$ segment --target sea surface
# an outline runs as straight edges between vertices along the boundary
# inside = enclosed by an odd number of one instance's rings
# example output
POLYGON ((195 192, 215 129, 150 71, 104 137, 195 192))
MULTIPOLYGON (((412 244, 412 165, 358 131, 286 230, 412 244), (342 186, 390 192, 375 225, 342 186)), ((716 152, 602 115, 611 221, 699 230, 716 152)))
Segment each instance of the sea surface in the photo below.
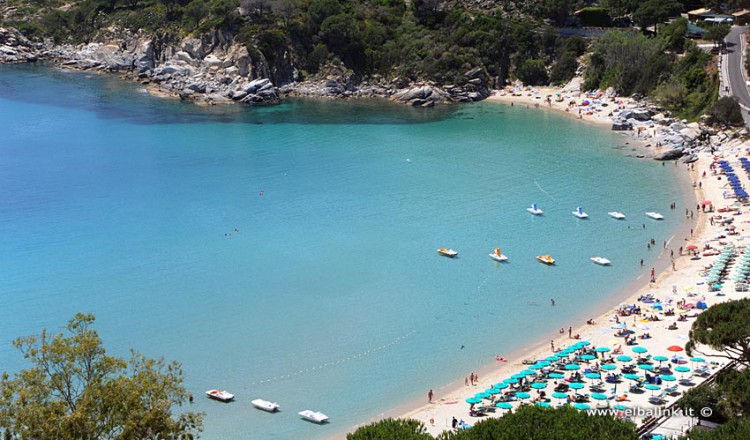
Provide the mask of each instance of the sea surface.
POLYGON ((102 76, 35 66, 0 66, 0 370, 12 372, 28 366, 11 344, 14 338, 48 329, 58 332, 76 312, 92 312, 109 352, 126 357, 130 349, 183 362, 186 386, 197 398, 189 409, 205 412, 205 439, 317 439, 339 434, 394 407, 461 378, 494 358, 529 345, 562 327, 578 325, 654 264, 658 250, 647 251, 647 242, 668 240, 684 218, 685 187, 678 185, 683 168, 635 158, 625 137, 552 113, 488 102, 430 109, 414 109, 379 101, 286 101, 283 105, 253 108, 238 106, 205 107, 148 96, 140 85, 102 76), (332 423, 321 427, 299 420, 297 413, 304 408, 326 412, 332 423), (281 403, 282 413, 272 415, 252 409, 249 401, 258 397, 281 403), (237 394, 235 403, 223 404, 206 399, 203 392, 217 387, 237 394), (549 253, 559 261, 554 268, 537 263, 534 256, 549 253), (511 259, 500 265, 487 256, 497 246, 511 259), (613 267, 596 266, 588 259, 597 254, 613 260, 613 267), (438 247, 450 247, 460 252, 456 260, 438 256, 438 247), (661 211, 667 219, 659 223, 643 216, 647 210, 661 211), (525 209, 537 201, 545 214, 534 218, 525 209), (570 214, 581 205, 591 218, 581 221, 570 214), (628 218, 618 222, 606 214, 616 209, 628 218))

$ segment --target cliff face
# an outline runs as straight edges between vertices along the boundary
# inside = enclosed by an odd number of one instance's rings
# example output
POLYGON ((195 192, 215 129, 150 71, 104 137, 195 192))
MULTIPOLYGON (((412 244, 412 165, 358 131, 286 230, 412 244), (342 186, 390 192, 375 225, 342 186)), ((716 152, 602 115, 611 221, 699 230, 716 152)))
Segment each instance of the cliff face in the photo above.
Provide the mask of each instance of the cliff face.
POLYGON ((118 73, 147 85, 152 92, 205 104, 237 103, 278 103, 281 95, 340 98, 357 97, 388 97, 395 101, 414 106, 429 106, 445 103, 478 101, 490 95, 485 85, 489 79, 483 70, 475 69, 468 71, 462 84, 439 87, 429 82, 412 82, 397 78, 390 81, 378 76, 364 81, 342 65, 330 64, 315 76, 300 82, 288 48, 280 47, 274 51, 271 62, 258 50, 236 42, 232 35, 218 31, 209 32, 198 38, 192 37, 176 40, 167 35, 150 35, 113 28, 105 29, 89 44, 75 46, 32 43, 14 28, 0 28, 0 62, 32 62, 40 59, 57 61, 67 68, 118 73))

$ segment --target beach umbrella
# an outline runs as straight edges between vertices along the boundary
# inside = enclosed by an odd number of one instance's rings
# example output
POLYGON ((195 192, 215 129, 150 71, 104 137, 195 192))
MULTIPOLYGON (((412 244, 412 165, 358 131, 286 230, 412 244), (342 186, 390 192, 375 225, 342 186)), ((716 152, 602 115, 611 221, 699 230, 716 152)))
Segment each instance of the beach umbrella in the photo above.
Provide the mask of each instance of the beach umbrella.
POLYGON ((528 367, 529 369, 534 370, 539 370, 545 367, 546 366, 539 363, 532 365, 528 367))
POLYGON ((660 390, 662 388, 658 385, 652 384, 646 384, 644 388, 653 392, 651 393, 652 397, 654 395, 654 391, 660 390))
POLYGON ((668 361, 669 359, 668 357, 660 355, 656 356, 655 355, 652 359, 661 363, 661 362, 668 361))
POLYGON ((683 348, 679 346, 674 345, 669 347, 668 346, 667 350, 673 352, 679 352, 684 350, 683 348))
POLYGON ((613 406, 613 408, 617 410, 623 410, 628 409, 628 406, 623 404, 618 404, 613 406))
POLYGON ((580 359, 585 360, 587 361, 596 359, 596 356, 586 354, 588 355, 582 355, 581 354, 580 359))
POLYGON ((565 369, 570 371, 575 370, 579 370, 580 368, 581 367, 577 364, 566 364, 565 367, 565 369))
POLYGON ((502 390, 507 388, 510 386, 506 383, 502 382, 495 384, 493 386, 494 389, 502 390))
POLYGON ((536 389, 543 389, 547 387, 547 383, 545 382, 535 382, 531 384, 531 388, 536 389))
POLYGON ((520 399, 527 399, 531 397, 529 393, 523 392, 519 392, 515 394, 516 397, 520 399))
POLYGON ((635 374, 626 374, 623 376, 627 379, 636 381, 640 380, 640 376, 639 376, 635 374))
POLYGON ((527 375, 535 375, 537 374, 536 371, 528 369, 527 369, 520 371, 520 374, 527 375))
POLYGON ((525 375, 523 374, 515 374, 511 376, 511 378, 520 380, 525 378, 525 375))
POLYGON ((691 357, 689 360, 693 362, 697 362, 701 363, 705 362, 705 359, 700 357, 691 357))
POLYGON ((625 362, 631 362, 633 357, 625 355, 621 355, 616 358, 618 361, 625 362))
POLYGON ((598 373, 589 372, 591 373, 585 373, 585 377, 589 379, 601 379, 601 375, 598 373))
POLYGON ((482 402, 482 399, 474 397, 470 398, 468 398, 466 399, 466 403, 473 404, 478 404, 482 402))
POLYGON ((596 400, 607 400, 608 397, 604 394, 600 393, 592 393, 590 397, 596 400))
POLYGON ((671 375, 661 375, 660 377, 662 381, 671 382, 675 381, 677 380, 675 376, 671 375))
POLYGON ((549 376, 549 378, 556 379, 561 379, 565 377, 564 374, 558 373, 550 373, 549 376))
POLYGON ((551 356, 550 356, 546 358, 545 357, 546 361, 554 362, 560 359, 560 357, 555 355, 551 356))
POLYGON ((506 409, 512 409, 512 405, 510 403, 506 402, 499 402, 495 405, 497 408, 506 409))
POLYGON ((485 389, 485 393, 492 395, 494 395, 502 393, 502 390, 495 388, 490 388, 486 390, 485 389))
POLYGON ((678 366, 673 369, 677 372, 683 373, 691 371, 690 370, 690 368, 685 366, 678 366))
POLYGON ((492 396, 488 393, 484 392, 478 392, 480 393, 476 393, 474 397, 477 398, 482 399, 489 398, 492 396))
POLYGON ((558 399, 567 399, 568 395, 567 393, 557 392, 553 393, 552 392, 552 397, 558 399))
POLYGON ((551 406, 550 404, 546 402, 540 401, 541 402, 536 402, 536 405, 545 408, 550 408, 551 406))
POLYGON ((686 247, 687 250, 695 250, 699 248, 695 245, 693 245, 691 244, 686 247))
POLYGON ((508 378, 503 380, 503 382, 507 384, 514 384, 518 383, 518 379, 512 378, 508 378))
POLYGON ((639 363, 638 368, 648 371, 650 371, 654 369, 653 365, 647 364, 640 364, 639 363))
POLYGON ((616 369, 617 367, 613 364, 605 364, 601 366, 600 369, 606 371, 611 371, 616 369))
POLYGON ((569 383, 569 388, 576 390, 581 389, 582 389, 586 386, 582 383, 579 382, 569 383))
POLYGON ((649 350, 646 348, 641 346, 637 346, 632 349, 632 350, 634 353, 641 354, 645 353, 649 350))
POLYGON ((588 404, 582 403, 577 403, 573 405, 574 408, 580 410, 586 410, 590 409, 590 406, 588 404))
POLYGON ((583 347, 587 346, 591 344, 589 341, 581 341, 576 344, 582 347, 583 347))
POLYGON ((542 360, 543 361, 538 361, 537 360, 536 365, 540 365, 544 367, 545 366, 549 366, 551 364, 550 361, 542 360))

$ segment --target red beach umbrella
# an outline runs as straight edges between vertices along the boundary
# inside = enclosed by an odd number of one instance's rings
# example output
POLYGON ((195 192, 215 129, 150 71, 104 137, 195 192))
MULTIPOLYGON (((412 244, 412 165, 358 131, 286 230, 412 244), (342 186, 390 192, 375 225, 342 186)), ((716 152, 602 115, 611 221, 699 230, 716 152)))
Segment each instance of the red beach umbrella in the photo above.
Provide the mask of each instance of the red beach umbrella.
POLYGON ((674 345, 669 347, 668 346, 667 350, 673 352, 678 352, 683 351, 683 348, 679 346, 674 345))
POLYGON ((699 248, 695 245, 689 245, 685 248, 688 250, 694 250, 699 248))
POLYGON ((706 200, 702 202, 701 205, 706 206, 710 205, 713 203, 711 202, 712 201, 706 200))

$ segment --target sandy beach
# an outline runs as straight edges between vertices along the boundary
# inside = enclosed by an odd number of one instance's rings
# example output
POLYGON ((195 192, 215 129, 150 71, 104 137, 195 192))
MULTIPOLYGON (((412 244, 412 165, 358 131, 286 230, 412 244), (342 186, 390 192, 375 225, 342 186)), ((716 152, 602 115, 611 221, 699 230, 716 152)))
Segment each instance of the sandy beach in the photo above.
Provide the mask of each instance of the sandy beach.
MULTIPOLYGON (((591 347, 611 350, 597 355, 595 360, 580 360, 580 372, 603 365, 602 360, 622 354, 632 357, 633 361, 613 363, 618 367, 613 373, 620 373, 620 366, 635 363, 639 355, 631 351, 635 347, 644 347, 648 352, 639 356, 667 356, 671 361, 654 363, 656 367, 670 364, 674 356, 681 356, 680 366, 691 368, 689 373, 670 372, 678 381, 663 383, 657 391, 630 391, 630 380, 623 379, 618 384, 603 382, 602 392, 609 399, 586 402, 592 407, 611 407, 618 404, 634 408, 652 408, 669 405, 685 390, 702 382, 726 361, 701 354, 706 363, 690 362, 686 353, 673 347, 684 348, 689 330, 699 310, 694 308, 699 300, 710 306, 719 302, 740 298, 746 295, 735 291, 734 282, 727 280, 720 292, 710 292, 704 276, 706 269, 714 264, 718 253, 727 245, 735 246, 733 256, 743 253, 745 229, 749 219, 744 211, 723 211, 736 208, 734 199, 724 197, 728 180, 711 166, 720 156, 729 161, 746 186, 749 181, 740 168, 738 156, 745 153, 741 143, 720 147, 718 152, 701 151, 697 162, 690 164, 666 162, 665 166, 678 166, 684 169, 695 195, 691 206, 664 207, 660 212, 666 216, 680 215, 685 217, 684 227, 668 244, 654 243, 655 249, 660 249, 664 269, 655 270, 655 282, 650 282, 651 268, 645 266, 629 291, 613 297, 611 301, 615 306, 593 320, 594 324, 583 323, 569 332, 550 334, 548 339, 537 342, 524 351, 511 354, 477 371, 478 380, 467 384, 463 378, 434 391, 433 401, 427 405, 427 392, 422 404, 413 403, 405 405, 383 416, 419 419, 433 435, 452 428, 451 423, 454 417, 471 425, 485 417, 500 417, 505 410, 496 409, 479 416, 472 415, 467 399, 528 368, 530 362, 544 359, 553 354, 551 341, 556 351, 585 340, 591 347), (626 325, 636 345, 626 345, 613 326, 626 325), (622 304, 640 307, 641 315, 618 316, 622 304), (737 235, 728 235, 726 226, 719 226, 716 216, 732 219, 737 235), (697 246, 701 258, 692 258, 687 250, 688 246, 697 246), (656 405, 648 401, 654 395, 663 394, 663 403, 656 405), (701 202, 711 200, 713 212, 704 212, 701 202), (709 371, 701 377, 692 370, 704 367, 709 371), (678 379, 693 376, 689 385, 681 383, 678 379), (655 309, 653 299, 659 300, 662 310, 655 309), (673 386, 676 392, 668 394, 662 392, 673 386), (652 297, 648 302, 638 301, 645 296, 652 297), (645 334, 650 334, 650 339, 640 339, 645 334), (664 314, 672 308, 675 314, 664 314), (647 320, 656 316, 658 321, 647 320)), ((611 126, 613 117, 606 107, 580 105, 585 96, 558 88, 495 91, 490 100, 559 112, 589 123, 611 126)), ((627 132, 633 141, 645 146, 655 142, 656 130, 645 127, 627 132)), ((548 402, 555 405, 568 403, 551 397, 557 382, 566 382, 574 372, 562 370, 565 378, 548 379, 548 387, 544 389, 548 402)), ((519 404, 531 402, 539 397, 538 390, 531 389, 529 398, 509 402, 515 409, 519 404)), ((616 98, 611 101, 622 108, 638 105, 627 98, 616 98)), ((494 407, 495 402, 503 399, 499 393, 492 400, 485 399, 475 407, 494 407)), ((597 380, 584 379, 585 388, 578 393, 590 394, 589 386, 597 380)), ((629 217, 651 221, 641 213, 628 213, 629 217)), ((639 424, 643 419, 633 414, 623 414, 639 424)), ((635 373, 643 377, 644 370, 637 369, 635 373)), ((608 372, 602 371, 603 379, 608 372)))

